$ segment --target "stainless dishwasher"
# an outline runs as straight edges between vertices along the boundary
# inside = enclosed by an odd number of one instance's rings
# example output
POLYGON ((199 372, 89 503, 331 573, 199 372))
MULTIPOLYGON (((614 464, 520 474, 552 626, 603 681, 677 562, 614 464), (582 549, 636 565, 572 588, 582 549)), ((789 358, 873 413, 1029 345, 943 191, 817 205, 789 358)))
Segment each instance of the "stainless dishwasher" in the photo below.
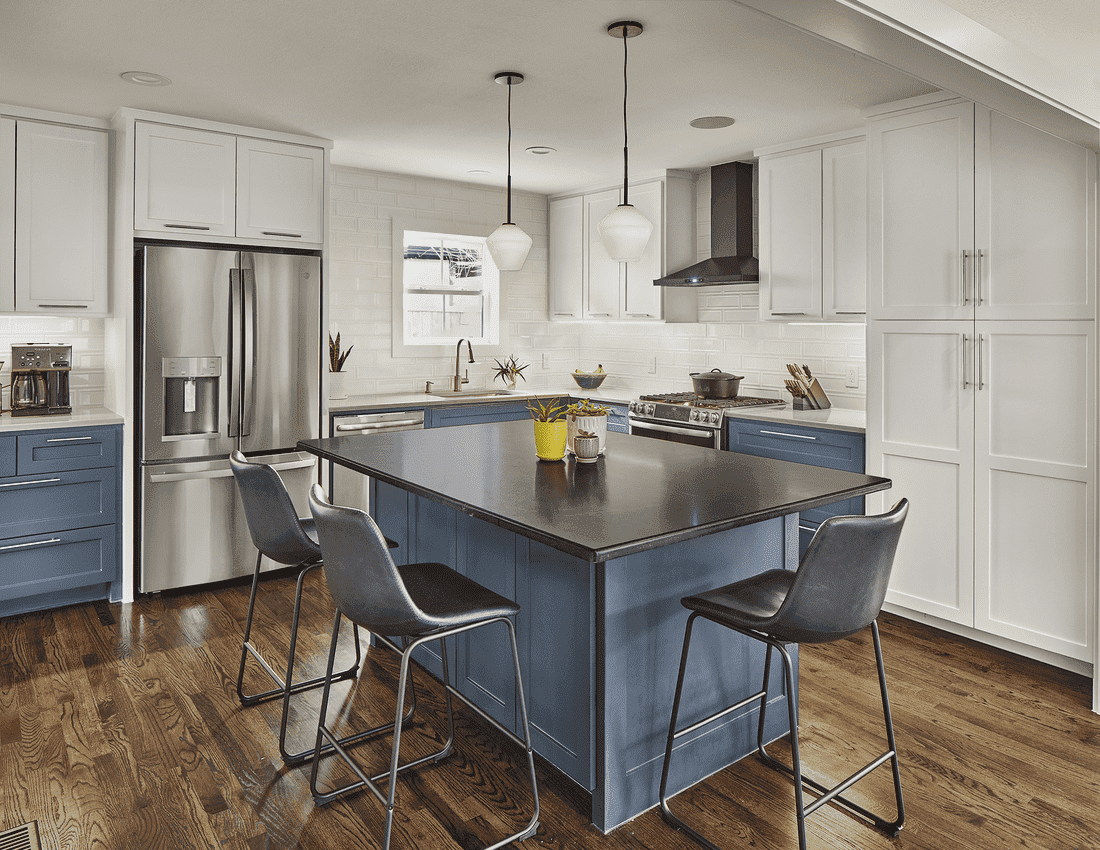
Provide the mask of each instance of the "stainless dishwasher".
MULTIPOLYGON (((336 437, 363 434, 372 434, 424 429, 425 412, 422 408, 410 410, 360 414, 336 415, 331 416, 331 436, 336 437)), ((369 511, 369 478, 339 465, 332 465, 332 499, 335 504, 355 507, 369 511)))

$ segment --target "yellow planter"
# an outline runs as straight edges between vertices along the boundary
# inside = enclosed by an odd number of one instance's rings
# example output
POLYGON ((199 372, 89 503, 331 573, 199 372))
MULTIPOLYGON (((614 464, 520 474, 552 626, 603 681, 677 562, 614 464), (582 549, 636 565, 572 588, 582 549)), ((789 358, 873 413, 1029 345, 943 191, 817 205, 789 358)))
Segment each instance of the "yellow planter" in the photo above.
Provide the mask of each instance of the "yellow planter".
POLYGON ((567 431, 567 425, 564 419, 552 422, 533 421, 536 449, 536 453, 540 460, 556 461, 562 460, 565 454, 567 431))

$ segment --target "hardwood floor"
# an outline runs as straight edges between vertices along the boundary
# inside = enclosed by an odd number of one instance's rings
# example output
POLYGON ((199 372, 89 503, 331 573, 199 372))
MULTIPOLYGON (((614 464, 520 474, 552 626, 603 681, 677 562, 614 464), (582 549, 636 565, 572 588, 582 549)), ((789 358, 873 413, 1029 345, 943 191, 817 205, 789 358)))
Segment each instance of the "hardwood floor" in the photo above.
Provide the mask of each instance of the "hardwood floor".
MULTIPOLYGON (((239 586, 191 594, 143 599, 132 605, 84 605, 0 621, 0 831, 37 820, 43 848, 85 850, 340 848, 378 846, 383 809, 369 792, 316 809, 308 789, 308 768, 286 770, 277 754, 278 702, 241 709, 234 691, 248 587, 239 586)), ((880 620, 906 797, 907 823, 894 841, 829 806, 809 818, 811 848, 1024 848, 1100 850, 1100 718, 1089 710, 1090 685, 1087 679, 886 615, 880 620)), ((469 713, 461 713, 455 754, 399 781, 394 849, 479 847, 524 821, 530 805, 516 751, 469 713)), ((811 776, 834 782, 884 748, 869 632, 834 645, 801 648, 802 756, 811 776)), ((796 848, 790 782, 751 757, 677 797, 672 806, 724 847, 796 848)), ((651 811, 604 837, 588 823, 586 804, 570 782, 542 763, 540 832, 521 846, 560 848, 698 848, 651 811)), ((351 729, 392 716, 395 666, 389 653, 370 650, 358 681, 338 684, 330 714, 351 729)), ((333 612, 322 577, 307 582, 299 676, 321 669, 333 612)), ((273 658, 285 658, 294 582, 282 576, 264 582, 258 641, 273 658)), ((434 742, 441 717, 441 692, 420 676, 418 716, 429 720, 407 737, 410 755, 434 742)), ((893 802, 887 768, 853 788, 850 795, 889 814, 893 802)), ((309 745, 319 694, 297 697, 290 746, 309 745)), ((329 759, 321 773, 336 782, 349 774, 329 759)), ((346 633, 340 658, 351 659, 351 643, 346 633)), ((251 686, 267 686, 257 674, 251 686)))

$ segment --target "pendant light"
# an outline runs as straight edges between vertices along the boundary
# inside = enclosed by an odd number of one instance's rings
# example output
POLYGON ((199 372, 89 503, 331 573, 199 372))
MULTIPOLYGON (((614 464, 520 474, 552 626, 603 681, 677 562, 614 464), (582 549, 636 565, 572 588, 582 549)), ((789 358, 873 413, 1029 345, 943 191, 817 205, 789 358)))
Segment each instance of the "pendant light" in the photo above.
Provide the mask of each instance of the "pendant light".
POLYGON ((511 124, 510 111, 512 86, 522 83, 525 78, 519 72, 507 71, 495 74, 495 83, 508 85, 508 102, 507 215, 507 220, 487 238, 486 245, 491 256, 500 271, 512 271, 521 269, 532 246, 532 238, 511 221, 511 155, 511 124))
POLYGON ((644 29, 640 23, 632 21, 619 21, 608 26, 607 31, 610 36, 624 40, 624 88, 623 111, 624 137, 624 175, 622 203, 602 219, 597 226, 607 254, 618 263, 640 260, 652 233, 653 224, 628 201, 627 86, 627 39, 640 35, 644 29))

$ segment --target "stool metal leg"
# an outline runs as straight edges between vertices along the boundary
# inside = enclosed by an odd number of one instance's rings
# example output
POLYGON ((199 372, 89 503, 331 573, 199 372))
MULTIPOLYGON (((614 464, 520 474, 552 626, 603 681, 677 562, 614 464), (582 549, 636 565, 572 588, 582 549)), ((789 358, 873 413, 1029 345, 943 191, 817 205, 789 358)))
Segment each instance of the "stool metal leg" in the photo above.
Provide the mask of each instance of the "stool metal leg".
MULTIPOLYGON (((406 645, 402 654, 397 690, 395 722, 373 731, 394 730, 389 769, 372 777, 366 775, 326 724, 330 685, 325 686, 310 782, 311 790, 318 805, 324 805, 342 794, 367 787, 386 808, 382 850, 389 850, 391 838, 397 779, 399 773, 429 761, 439 761, 451 751, 454 738, 454 727, 451 697, 456 697, 510 740, 524 748, 527 759, 533 797, 533 815, 527 824, 517 832, 488 846, 483 850, 498 850, 508 844, 533 836, 537 830, 540 811, 534 758, 523 688, 517 643, 512 622, 507 617, 500 617, 416 638, 406 645), (523 735, 521 739, 471 702, 450 683, 445 638, 496 622, 504 622, 508 628, 523 735), (449 736, 442 749, 404 764, 400 763, 400 744, 405 686, 410 673, 411 655, 419 645, 434 640, 440 640, 441 644, 448 715, 449 736), (323 740, 327 740, 331 746, 356 775, 358 780, 324 793, 318 790, 317 779, 323 740), (384 778, 389 782, 384 795, 377 783, 384 778)), ((327 666, 330 672, 334 664, 336 640, 341 616, 338 612, 327 666)), ((359 740, 369 732, 354 737, 359 740)))
MULTIPOLYGON (((237 695, 242 706, 252 706, 276 697, 284 697, 284 709, 280 741, 280 751, 287 757, 285 749, 286 702, 290 694, 322 686, 326 678, 320 676, 296 683, 292 683, 292 678, 302 594, 305 577, 308 572, 322 565, 321 560, 310 564, 301 564, 296 584, 288 662, 285 679, 275 670, 250 640, 263 553, 258 552, 251 589, 237 682, 237 695), (243 683, 246 664, 250 654, 254 658, 268 676, 278 687, 260 693, 244 694, 243 683)), ((357 674, 362 655, 358 629, 354 633, 356 657, 352 666, 336 675, 337 681, 353 677, 357 674)))

